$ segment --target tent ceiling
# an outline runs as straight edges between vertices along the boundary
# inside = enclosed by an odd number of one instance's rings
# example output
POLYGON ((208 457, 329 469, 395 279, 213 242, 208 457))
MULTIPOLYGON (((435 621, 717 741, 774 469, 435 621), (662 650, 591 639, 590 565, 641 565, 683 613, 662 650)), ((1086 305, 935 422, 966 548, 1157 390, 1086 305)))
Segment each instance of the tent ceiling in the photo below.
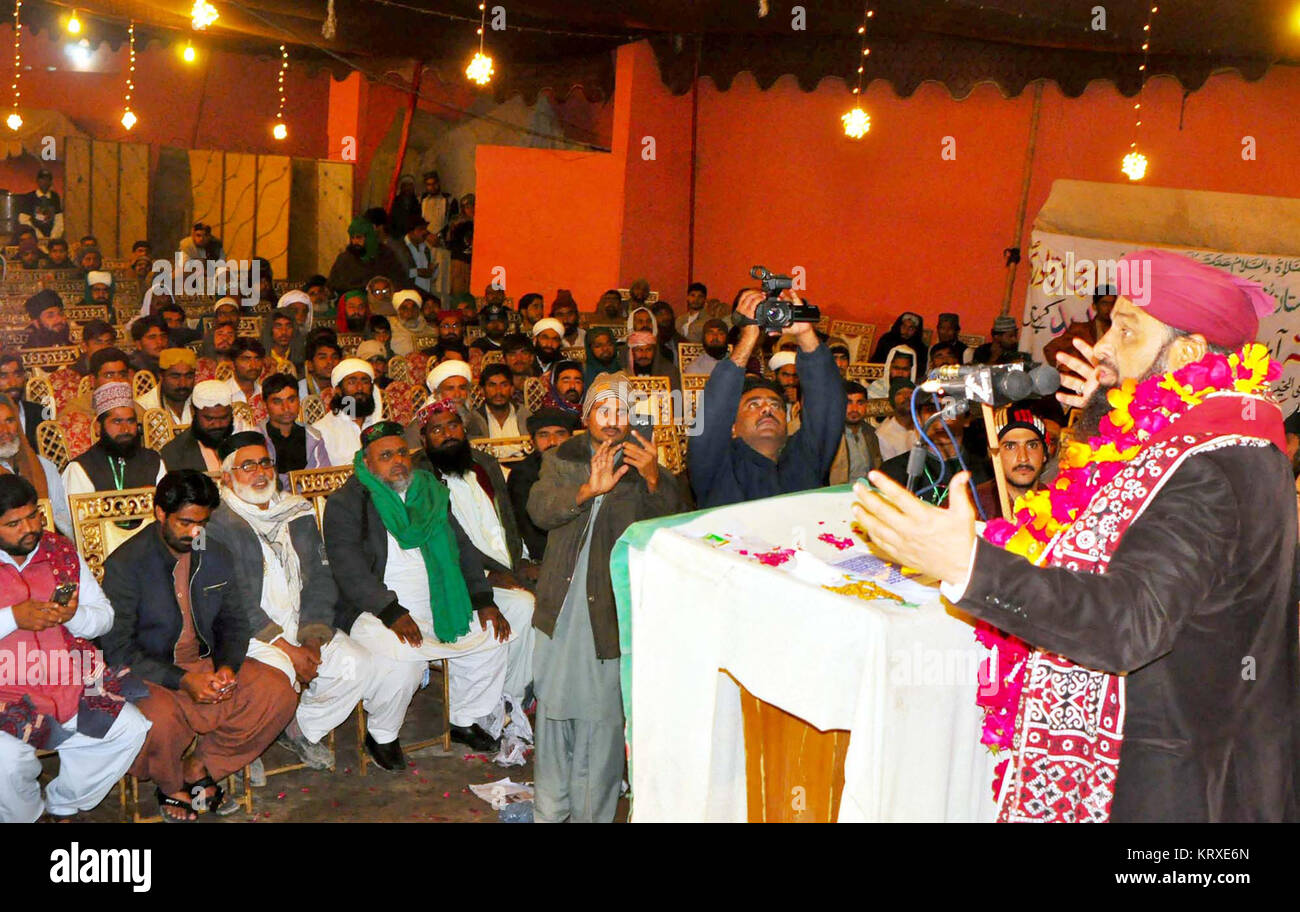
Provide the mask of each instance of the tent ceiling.
MULTIPOLYGON (((864 7, 856 0, 803 0, 805 29, 793 30, 792 3, 766 0, 767 15, 759 16, 760 0, 515 0, 505 6, 508 31, 488 31, 488 47, 501 75, 493 86, 499 97, 551 88, 561 95, 578 86, 591 98, 612 92, 611 49, 632 39, 651 38, 666 83, 675 93, 689 89, 699 53, 699 71, 725 90, 739 72, 750 71, 765 88, 788 73, 807 91, 827 77, 852 77, 858 57, 857 29, 864 7)), ((1150 0, 1107 0, 1103 5, 1067 0, 874 0, 867 78, 889 80, 899 94, 908 95, 923 81, 938 80, 961 98, 978 82, 991 81, 1013 96, 1035 79, 1053 79, 1069 95, 1078 95, 1092 79, 1110 79, 1129 95, 1137 89, 1137 54, 1150 0), (1095 29, 1092 10, 1099 5, 1106 9, 1105 29, 1095 29)), ((444 79, 456 79, 476 47, 477 0, 335 0, 337 31, 331 42, 320 36, 327 0, 213 0, 222 17, 202 40, 255 54, 273 54, 281 40, 292 45, 291 56, 328 67, 341 77, 351 64, 377 74, 403 60, 421 59, 444 79)), ((1201 0, 1193 5, 1166 0, 1154 22, 1150 73, 1176 75, 1187 89, 1197 89, 1213 71, 1234 67, 1249 79, 1257 79, 1274 63, 1300 63, 1297 0, 1201 0)), ((123 41, 127 17, 136 19, 138 37, 168 41, 189 36, 189 0, 75 0, 93 40, 123 41)), ((23 22, 35 32, 49 32, 73 2, 58 6, 39 0, 23 3, 23 22)), ((0 16, 12 16, 12 0, 0 0, 0 16)))

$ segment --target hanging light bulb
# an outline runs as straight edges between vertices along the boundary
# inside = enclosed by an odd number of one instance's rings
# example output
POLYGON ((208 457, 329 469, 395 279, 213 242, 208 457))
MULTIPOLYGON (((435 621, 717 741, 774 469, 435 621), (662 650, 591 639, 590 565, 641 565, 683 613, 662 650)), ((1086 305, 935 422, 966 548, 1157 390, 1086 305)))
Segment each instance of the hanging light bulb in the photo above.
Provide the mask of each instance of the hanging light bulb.
POLYGON ((466 70, 466 74, 469 79, 479 85, 485 85, 489 83, 494 72, 493 62, 492 58, 480 52, 475 54, 466 70))
POLYGON ((137 116, 129 109, 127 109, 122 116, 121 121, 123 127, 129 131, 137 122, 137 116))
POLYGON ((279 48, 281 55, 281 65, 278 77, 278 105, 275 123, 272 130, 272 134, 275 139, 281 141, 287 137, 287 128, 283 121, 286 100, 285 89, 285 81, 288 65, 287 45, 281 44, 279 48))
POLYGON ((80 34, 82 30, 82 25, 77 15, 77 11, 74 9, 70 17, 67 21, 65 26, 68 33, 75 36, 80 34))
POLYGON ((124 113, 121 119, 121 123, 126 130, 130 131, 137 122, 137 118, 131 108, 131 101, 134 88, 135 54, 134 22, 131 21, 128 29, 129 41, 129 65, 124 103, 124 113))
POLYGON ((486 3, 480 3, 481 21, 477 33, 480 39, 479 49, 472 59, 465 71, 468 78, 477 85, 483 86, 489 84, 494 72, 493 61, 491 57, 486 55, 484 51, 484 34, 486 22, 486 3))
POLYGON ((196 61, 197 54, 195 49, 192 44, 188 42, 182 52, 182 58, 187 63, 192 63, 196 61))
POLYGON ((1132 151, 1124 156, 1121 171, 1132 181, 1138 181, 1143 179, 1146 173, 1148 161, 1145 155, 1136 151, 1132 151))
POLYGON ((846 136, 856 139, 862 138, 870 130, 870 115, 860 107, 856 107, 844 114, 841 118, 846 136))
POLYGON ((277 122, 274 126, 272 131, 273 137, 277 140, 284 140, 287 136, 287 126, 282 122, 277 122))
POLYGON ((191 11, 192 27, 196 30, 203 30, 214 23, 219 17, 218 11, 206 0, 194 0, 191 11))
POLYGON ((15 110, 7 117, 6 122, 7 125, 11 130, 16 131, 20 129, 23 123, 22 117, 15 110))

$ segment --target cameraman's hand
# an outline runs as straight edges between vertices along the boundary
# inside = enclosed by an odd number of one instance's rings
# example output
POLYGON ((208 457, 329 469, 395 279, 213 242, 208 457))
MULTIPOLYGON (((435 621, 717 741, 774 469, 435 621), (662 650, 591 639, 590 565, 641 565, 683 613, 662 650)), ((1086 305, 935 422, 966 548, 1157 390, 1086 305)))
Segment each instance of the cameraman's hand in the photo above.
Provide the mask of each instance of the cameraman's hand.
MULTIPOLYGON (((755 325, 743 325, 740 330, 739 337, 730 354, 731 360, 743 370, 747 367, 750 358, 761 336, 760 328, 755 325)), ((756 308, 766 298, 762 291, 755 289, 743 291, 734 312, 750 320, 755 318, 756 308)))
MULTIPOLYGON (((801 350, 805 352, 812 352, 821 344, 815 332, 815 324, 804 322, 795 322, 789 328, 789 332, 794 335, 799 344, 801 350)), ((793 290, 787 289, 782 292, 780 296, 783 300, 789 301, 796 307, 802 306, 803 302, 793 290)))

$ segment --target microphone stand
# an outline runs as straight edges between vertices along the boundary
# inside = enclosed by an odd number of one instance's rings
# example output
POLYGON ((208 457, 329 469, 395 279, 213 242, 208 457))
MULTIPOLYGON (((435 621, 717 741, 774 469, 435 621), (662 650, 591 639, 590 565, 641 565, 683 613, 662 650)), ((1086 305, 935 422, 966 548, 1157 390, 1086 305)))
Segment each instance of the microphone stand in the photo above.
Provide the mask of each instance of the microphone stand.
POLYGON ((988 444, 991 454, 1002 517, 1009 521, 1012 517, 1009 496, 994 424, 994 415, 992 407, 986 403, 981 403, 981 406, 988 444))

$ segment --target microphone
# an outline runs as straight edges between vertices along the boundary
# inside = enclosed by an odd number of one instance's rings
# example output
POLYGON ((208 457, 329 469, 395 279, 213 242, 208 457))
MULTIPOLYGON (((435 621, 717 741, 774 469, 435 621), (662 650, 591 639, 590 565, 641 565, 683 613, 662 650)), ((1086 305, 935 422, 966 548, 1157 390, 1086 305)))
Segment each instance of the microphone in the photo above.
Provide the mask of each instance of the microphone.
POLYGON ((966 402, 979 402, 995 407, 1035 396, 1044 396, 1055 392, 1060 387, 1060 376, 1057 370, 1043 363, 1028 370, 1023 362, 994 365, 951 365, 938 368, 930 372, 927 379, 919 386, 922 391, 966 402))

